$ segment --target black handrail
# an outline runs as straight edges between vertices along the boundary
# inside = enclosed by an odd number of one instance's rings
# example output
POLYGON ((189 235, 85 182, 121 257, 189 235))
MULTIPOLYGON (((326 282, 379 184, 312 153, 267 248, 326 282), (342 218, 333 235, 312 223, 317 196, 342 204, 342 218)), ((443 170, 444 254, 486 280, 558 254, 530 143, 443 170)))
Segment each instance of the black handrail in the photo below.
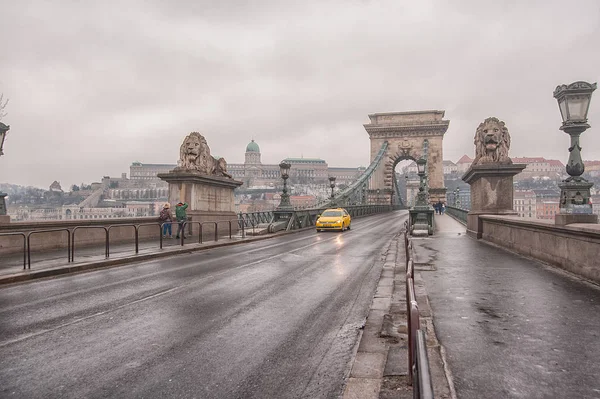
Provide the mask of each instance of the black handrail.
POLYGON ((159 227, 160 245, 161 250, 162 248, 162 242, 163 238, 162 235, 163 229, 163 225, 167 223, 154 222, 156 223, 146 223, 136 224, 136 253, 138 253, 139 245, 139 229, 144 226, 155 226, 159 227))
POLYGON ((207 221, 200 224, 203 226, 206 224, 214 224, 215 226, 215 232, 214 234, 215 242, 218 241, 218 223, 215 221, 207 221))
MULTIPOLYGON (((202 223, 197 221, 185 221, 182 229, 183 231, 188 224, 189 226, 188 235, 192 235, 192 225, 197 224, 198 224, 199 228, 199 232, 198 237, 199 235, 198 243, 201 244, 202 242, 202 235, 203 231, 202 227, 202 223)), ((181 245, 184 245, 184 239, 187 238, 184 234, 181 234, 180 239, 181 245)))
POLYGON ((27 249, 28 265, 28 269, 31 269, 31 252, 30 239, 31 235, 40 233, 55 232, 63 231, 67 232, 67 243, 68 243, 67 247, 68 263, 72 261, 71 250, 71 236, 69 228, 60 228, 58 229, 52 229, 32 231, 27 234, 27 249))
POLYGON ((135 251, 136 255, 139 251, 138 252, 139 247, 138 242, 138 231, 136 225, 137 224, 122 224, 118 225, 109 225, 106 230, 107 231, 106 256, 108 258, 110 254, 110 232, 111 228, 116 227, 133 227, 134 229, 135 243, 135 251))
POLYGON ((71 242, 72 242, 71 248, 72 252, 71 257, 71 261, 74 261, 75 247, 75 234, 76 230, 81 229, 89 228, 104 229, 105 231, 105 257, 107 258, 109 257, 108 252, 108 239, 109 237, 108 232, 108 228, 105 226, 77 226, 73 228, 72 233, 71 232, 72 236, 71 242))
POLYGON ((231 240, 232 236, 232 226, 231 221, 223 220, 225 221, 217 221, 214 223, 228 223, 229 227, 229 237, 231 240))
POLYGON ((413 398, 418 399, 434 399, 432 382, 426 344, 425 335, 422 329, 418 329, 415 343, 416 345, 415 352, 417 355, 414 370, 416 384, 413 384, 413 398))
POLYGON ((427 356, 427 349, 423 331, 420 325, 420 318, 418 306, 415 293, 414 278, 413 244, 408 235, 410 224, 405 222, 404 238, 406 261, 406 293, 408 342, 409 382, 413 387, 413 397, 417 399, 433 399, 433 390, 429 364, 427 356))
MULTIPOLYGON (((408 309, 407 315, 408 333, 409 365, 410 369, 412 370, 416 362, 415 342, 417 330, 420 330, 420 319, 418 307, 414 290, 414 281, 412 276, 407 278, 407 293, 408 295, 406 300, 408 309)), ((414 376, 410 372, 410 382, 412 385, 414 376)))
POLYGON ((27 247, 28 249, 26 234, 22 232, 15 232, 13 233, 0 233, 0 236, 10 236, 19 235, 23 237, 23 268, 25 271, 27 264, 27 247))

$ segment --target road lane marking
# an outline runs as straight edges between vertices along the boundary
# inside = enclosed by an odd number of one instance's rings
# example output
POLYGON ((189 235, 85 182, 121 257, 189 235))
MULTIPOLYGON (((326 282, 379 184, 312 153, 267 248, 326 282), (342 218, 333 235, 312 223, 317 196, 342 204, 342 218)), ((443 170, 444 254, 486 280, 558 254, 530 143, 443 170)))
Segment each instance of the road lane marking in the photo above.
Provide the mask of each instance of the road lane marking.
POLYGON ((20 337, 0 343, 0 348, 15 343, 31 338, 32 338, 70 326, 93 318, 107 314, 128 306, 139 303, 162 296, 166 294, 177 290, 183 286, 175 287, 158 292, 118 306, 113 308, 76 319, 66 323, 61 324, 55 327, 24 335, 20 337))
MULTIPOLYGON (((213 274, 202 277, 198 280, 185 284, 167 289, 147 296, 139 299, 134 300, 104 311, 94 313, 51 328, 28 334, 0 343, 0 348, 48 333, 85 321, 114 312, 121 309, 162 296, 168 294, 197 283, 206 280, 240 269, 252 266, 260 263, 265 262, 300 251, 304 249, 335 240, 339 243, 340 237, 338 234, 330 238, 324 239, 319 236, 317 241, 283 253, 276 254, 256 261, 241 265, 213 274)), ((306 240, 304 238, 293 241, 306 240)))
MULTIPOLYGON (((291 250, 285 254, 297 251, 322 243, 337 240, 339 247, 345 243, 340 243, 340 233, 326 239, 324 235, 318 234, 306 236, 249 250, 244 252, 245 255, 291 244, 301 241, 305 241, 314 237, 316 240, 314 243, 291 250)), ((51 296, 54 301, 90 291, 96 291, 124 283, 122 280, 108 283, 67 293, 51 296)), ((386 221, 394 221, 389 218, 389 214, 382 214, 377 216, 361 220, 359 225, 349 233, 360 231, 362 229, 368 228, 386 221)), ((127 278, 126 282, 133 282, 142 279, 151 278, 162 274, 197 266, 197 263, 192 263, 173 268, 163 269, 156 272, 127 278)), ((42 298, 35 301, 27 302, 4 309, 0 309, 0 315, 16 309, 34 305, 48 300, 48 298, 42 298)), ((133 263, 127 267, 152 266, 160 266, 164 259, 160 260, 140 263, 133 263)), ((228 254, 211 259, 206 259, 201 261, 208 262, 218 262, 233 257, 239 257, 240 254, 228 254)), ((235 268, 239 268, 253 265, 265 261, 273 259, 284 254, 278 254, 273 256, 261 259, 246 265, 240 265, 235 268)), ((206 254, 221 249, 219 248, 202 251, 206 254)), ((201 251, 196 252, 185 255, 189 256, 197 256, 201 251)), ((402 219, 408 214, 396 215, 402 219)), ((354 234, 350 234, 350 238, 359 236, 354 234)), ((97 270, 96 273, 104 272, 106 270, 97 270)), ((92 273, 86 273, 88 277, 92 273)), ((348 235, 344 233, 344 238, 348 235)), ((44 283, 49 280, 39 282, 44 283)))

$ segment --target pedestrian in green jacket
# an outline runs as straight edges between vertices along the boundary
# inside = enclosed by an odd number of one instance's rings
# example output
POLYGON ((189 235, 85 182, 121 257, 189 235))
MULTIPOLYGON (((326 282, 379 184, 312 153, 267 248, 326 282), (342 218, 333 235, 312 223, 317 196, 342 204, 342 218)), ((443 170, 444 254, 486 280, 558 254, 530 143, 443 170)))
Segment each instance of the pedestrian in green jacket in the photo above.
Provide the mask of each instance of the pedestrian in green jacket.
POLYGON ((180 238, 180 234, 182 234, 184 239, 185 239, 184 225, 187 220, 186 208, 187 209, 189 204, 180 202, 176 205, 176 219, 178 223, 178 229, 176 237, 178 239, 180 238))

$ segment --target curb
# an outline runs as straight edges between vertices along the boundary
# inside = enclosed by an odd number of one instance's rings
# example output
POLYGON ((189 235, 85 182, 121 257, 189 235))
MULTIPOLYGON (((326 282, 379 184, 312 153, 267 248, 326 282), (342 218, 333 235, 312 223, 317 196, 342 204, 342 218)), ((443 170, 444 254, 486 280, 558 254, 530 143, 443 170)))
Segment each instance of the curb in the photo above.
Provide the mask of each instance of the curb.
POLYGON ((393 397, 398 399, 407 398, 412 398, 412 388, 407 385, 408 363, 408 354, 406 346, 406 334, 398 332, 402 330, 406 333, 406 327, 402 328, 406 323, 406 315, 401 312, 404 295, 404 282, 401 271, 404 252, 399 233, 391 241, 386 251, 380 278, 373 298, 366 322, 361 334, 355 356, 342 398, 347 399, 375 399, 393 397))

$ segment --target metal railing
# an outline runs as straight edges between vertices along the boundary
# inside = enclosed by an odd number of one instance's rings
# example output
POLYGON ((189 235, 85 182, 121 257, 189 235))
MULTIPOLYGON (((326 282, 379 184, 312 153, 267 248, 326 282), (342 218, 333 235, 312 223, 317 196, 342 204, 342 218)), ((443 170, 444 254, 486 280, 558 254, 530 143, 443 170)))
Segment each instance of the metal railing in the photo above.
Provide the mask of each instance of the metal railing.
MULTIPOLYGON (((287 224, 283 230, 292 230, 306 227, 315 226, 317 216, 323 212, 328 207, 317 207, 313 208, 294 210, 287 212, 286 221, 287 224)), ((252 229, 254 235, 256 227, 260 224, 271 225, 279 221, 275 219, 277 211, 271 211, 267 212, 238 213, 238 225, 244 238, 246 231, 252 229)), ((369 205, 356 205, 344 206, 352 218, 356 218, 382 212, 386 212, 394 210, 391 205, 378 205, 373 204, 369 205)), ((271 227, 267 227, 267 231, 271 233, 275 231, 271 227)))
POLYGON ((32 231, 27 234, 27 240, 26 238, 27 244, 26 246, 27 250, 27 259, 28 269, 31 269, 31 254, 30 247, 31 249, 30 241, 30 237, 35 234, 39 234, 53 232, 58 232, 63 231, 67 233, 67 251, 68 263, 72 262, 72 256, 71 252, 72 244, 72 239, 70 230, 66 228, 62 228, 58 229, 52 229, 32 231))
MULTIPOLYGON (((148 223, 136 223, 97 225, 73 225, 63 228, 40 230, 35 230, 27 232, 0 233, 0 237, 7 236, 21 236, 23 240, 23 269, 31 268, 32 252, 37 251, 31 244, 31 235, 65 231, 64 241, 59 238, 56 247, 67 249, 67 259, 68 263, 74 262, 77 247, 76 242, 78 230, 87 229, 100 229, 104 231, 103 237, 104 255, 108 259, 111 253, 111 231, 118 227, 134 228, 133 247, 135 254, 140 252, 140 228, 150 226, 158 228, 158 245, 161 250, 164 246, 163 229, 164 225, 168 223, 177 226, 176 222, 161 223, 157 221, 148 223)), ((183 223, 182 230, 187 231, 188 235, 192 235, 192 226, 198 225, 198 243, 203 244, 207 225, 214 226, 214 241, 219 241, 219 232, 224 230, 218 228, 225 224, 227 225, 226 229, 230 239, 233 239, 234 225, 244 239, 247 228, 254 228, 260 223, 270 223, 273 219, 273 211, 268 212, 240 213, 237 219, 203 222, 187 221, 183 223)), ((316 218, 325 208, 295 211, 298 215, 290 219, 288 229, 314 226, 316 218)), ((353 218, 393 210, 390 205, 358 205, 356 206, 346 206, 347 210, 353 218)), ((182 247, 188 238, 181 234, 179 243, 182 247)), ((122 239, 119 244, 131 241, 122 239)), ((85 246, 90 247, 89 239, 85 246)), ((149 239, 155 241, 156 237, 149 239)))
POLYGON ((432 382, 430 373, 425 334, 422 329, 418 329, 416 333, 416 351, 415 365, 413 371, 414 379, 417 383, 413 385, 413 398, 434 398, 432 382))
POLYGON ((261 212, 242 213, 241 211, 238 215, 239 228, 254 227, 261 223, 270 223, 273 221, 274 215, 273 211, 259 211, 261 212))
POLYGON ((108 231, 111 226, 78 226, 74 227, 71 233, 72 238, 71 239, 71 249, 72 251, 71 256, 71 260, 74 261, 75 249, 75 234, 78 229, 103 229, 105 232, 105 258, 108 258, 110 250, 109 247, 109 231, 108 231))
MULTIPOLYGON (((67 263, 74 262, 76 251, 76 241, 78 231, 84 229, 100 229, 104 231, 102 239, 105 259, 109 259, 111 252, 111 230, 121 227, 134 229, 133 250, 138 255, 140 248, 140 236, 139 232, 142 227, 152 226, 158 229, 158 238, 159 248, 163 249, 164 244, 163 240, 163 226, 168 223, 155 222, 153 223, 147 223, 115 224, 99 226, 77 226, 53 229, 37 230, 26 232, 0 233, 0 237, 11 236, 20 236, 23 240, 23 270, 31 269, 32 257, 32 251, 35 255, 36 250, 31 244, 31 237, 35 235, 63 232, 66 233, 63 239, 58 238, 58 247, 63 247, 67 249, 67 263)), ((234 226, 241 224, 242 237, 244 229, 244 223, 240 223, 239 219, 224 220, 205 222, 196 222, 188 221, 183 223, 182 230, 187 232, 188 237, 181 233, 179 244, 183 246, 186 240, 192 233, 191 225, 198 225, 198 243, 202 244, 205 238, 203 233, 207 230, 205 226, 210 224, 214 229, 214 241, 218 241, 220 232, 226 231, 229 239, 233 238, 234 226), (222 229, 218 229, 224 225, 228 226, 222 229)), ((120 244, 130 241, 124 239, 120 244)), ((171 224, 177 226, 176 221, 171 224)))
POLYGON ((409 227, 408 222, 405 222, 404 238, 406 261, 406 294, 408 334, 408 343, 409 381, 413 388, 413 397, 417 399, 431 399, 434 397, 426 344, 424 336, 424 331, 421 329, 419 311, 415 293, 414 280, 414 272, 413 247, 412 240, 409 239, 408 229, 409 227))
POLYGON ((122 227, 132 227, 134 228, 135 246, 135 254, 139 253, 139 242, 138 227, 134 224, 125 224, 123 225, 111 225, 107 227, 106 232, 106 257, 107 259, 110 255, 110 232, 111 228, 122 227))
POLYGON ((447 206, 446 209, 446 213, 448 214, 460 222, 465 225, 467 224, 467 215, 469 211, 469 210, 464 209, 453 206, 447 206))
POLYGON ((20 232, 16 232, 14 233, 2 233, 1 232, 0 237, 7 236, 22 236, 23 238, 23 269, 27 269, 27 247, 28 249, 27 242, 27 237, 26 233, 20 232))

